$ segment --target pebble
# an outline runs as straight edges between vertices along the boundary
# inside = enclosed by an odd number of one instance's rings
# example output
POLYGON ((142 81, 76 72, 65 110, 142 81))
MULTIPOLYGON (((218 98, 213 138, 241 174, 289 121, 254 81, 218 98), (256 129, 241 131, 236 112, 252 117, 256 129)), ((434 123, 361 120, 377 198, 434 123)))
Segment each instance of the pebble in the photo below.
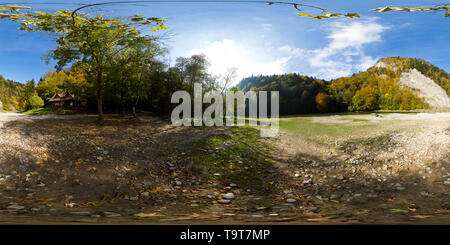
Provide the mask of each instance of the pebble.
POLYGON ((332 194, 330 197, 330 199, 331 199, 335 200, 340 198, 340 195, 336 194, 332 194))
POLYGON ((231 213, 225 213, 221 215, 225 216, 234 216, 237 214, 231 213))
POLYGON ((117 213, 111 212, 104 212, 104 216, 107 217, 119 217, 122 215, 117 213))
POLYGON ((447 180, 445 181, 444 182, 445 185, 450 185, 450 180, 447 180))
POLYGON ((286 199, 286 202, 291 203, 297 202, 297 200, 292 198, 288 198, 290 199, 286 199))
POLYGON ((252 217, 257 218, 263 218, 264 216, 265 215, 254 214, 256 215, 252 215, 252 217))
POLYGON ((175 183, 177 186, 181 186, 182 184, 182 182, 180 181, 176 181, 175 183))
POLYGON ((225 199, 222 199, 218 200, 218 203, 223 204, 227 204, 231 203, 231 200, 225 199))
POLYGON ((19 210, 24 209, 24 206, 19 205, 15 204, 13 204, 9 206, 8 205, 7 209, 15 210, 19 210))
POLYGON ((129 200, 132 201, 137 201, 139 199, 136 195, 136 197, 130 197, 129 200))
POLYGON ((149 197, 150 195, 150 193, 148 192, 144 192, 140 194, 142 195, 140 196, 149 197))
POLYGON ((234 193, 225 193, 227 194, 222 194, 222 197, 226 199, 234 199, 235 197, 234 193))

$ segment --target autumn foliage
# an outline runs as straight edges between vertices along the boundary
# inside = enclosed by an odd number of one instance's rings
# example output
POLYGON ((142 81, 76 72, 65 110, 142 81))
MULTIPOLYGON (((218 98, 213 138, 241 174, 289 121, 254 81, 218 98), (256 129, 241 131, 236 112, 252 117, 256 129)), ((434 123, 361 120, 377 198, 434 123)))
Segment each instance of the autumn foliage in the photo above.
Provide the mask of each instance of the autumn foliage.
POLYGON ((327 94, 319 92, 316 96, 315 98, 316 106, 320 113, 321 112, 328 112, 329 97, 327 94))

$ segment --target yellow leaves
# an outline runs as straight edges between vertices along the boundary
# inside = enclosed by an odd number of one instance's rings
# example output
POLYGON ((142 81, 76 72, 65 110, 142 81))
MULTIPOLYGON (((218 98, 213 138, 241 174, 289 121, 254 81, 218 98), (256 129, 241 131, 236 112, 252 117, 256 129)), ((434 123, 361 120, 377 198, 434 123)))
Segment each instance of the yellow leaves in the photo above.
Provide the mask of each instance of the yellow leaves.
POLYGON ((347 17, 354 18, 355 17, 359 18, 361 16, 359 14, 355 13, 348 13, 344 15, 347 17))
POLYGON ((392 8, 385 6, 387 7, 382 7, 374 9, 372 9, 372 11, 385 12, 393 10, 394 9, 390 9, 392 8))
POLYGON ((359 19, 360 15, 356 13, 345 13, 347 14, 336 13, 322 12, 323 15, 319 15, 315 16, 311 14, 299 13, 297 13, 298 16, 305 17, 310 17, 310 19, 317 19, 321 20, 321 19, 337 17, 342 17, 342 16, 351 18, 358 17, 359 19))
POLYGON ((35 11, 36 14, 43 15, 47 15, 47 13, 39 11, 35 11))
POLYGON ((99 201, 90 201, 85 203, 87 204, 85 205, 88 205, 96 207, 101 205, 103 203, 99 201))
POLYGON ((54 14, 64 16, 68 17, 66 16, 71 16, 72 14, 72 12, 68 11, 58 11, 54 14))
POLYGON ((23 9, 31 9, 31 7, 23 6, 0 6, 0 11, 6 10, 13 11, 17 11, 23 9))
POLYGON ((271 185, 275 184, 274 183, 274 181, 267 182, 271 185))
POLYGON ((162 192, 162 188, 159 186, 156 186, 149 188, 146 190, 150 193, 154 193, 153 194, 155 193, 162 192))
POLYGON ((383 12, 394 11, 405 11, 409 12, 424 11, 437 11, 442 10, 447 11, 444 15, 445 17, 449 17, 450 15, 448 12, 449 10, 450 12, 450 6, 446 5, 442 6, 436 7, 418 7, 414 8, 400 7, 388 7, 390 6, 376 8, 374 9, 370 9, 373 11, 383 12))
POLYGON ((313 15, 309 14, 297 13, 297 15, 304 17, 315 17, 313 15))

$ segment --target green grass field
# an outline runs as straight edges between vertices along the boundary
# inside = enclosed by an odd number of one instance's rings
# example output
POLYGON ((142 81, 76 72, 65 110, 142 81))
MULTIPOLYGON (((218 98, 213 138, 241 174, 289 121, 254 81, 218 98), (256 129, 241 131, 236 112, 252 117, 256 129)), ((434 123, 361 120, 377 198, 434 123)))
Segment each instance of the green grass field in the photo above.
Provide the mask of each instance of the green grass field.
POLYGON ((313 122, 311 119, 302 117, 297 117, 299 118, 280 119, 280 129, 297 135, 306 136, 323 136, 321 135, 333 136, 356 135, 378 128, 376 124, 355 124, 351 123, 347 124, 343 123, 323 123, 313 122))
POLYGON ((74 114, 77 112, 72 110, 66 109, 62 109, 46 108, 39 108, 37 109, 33 109, 25 112, 22 114, 29 115, 45 115, 49 114, 66 115, 74 114))

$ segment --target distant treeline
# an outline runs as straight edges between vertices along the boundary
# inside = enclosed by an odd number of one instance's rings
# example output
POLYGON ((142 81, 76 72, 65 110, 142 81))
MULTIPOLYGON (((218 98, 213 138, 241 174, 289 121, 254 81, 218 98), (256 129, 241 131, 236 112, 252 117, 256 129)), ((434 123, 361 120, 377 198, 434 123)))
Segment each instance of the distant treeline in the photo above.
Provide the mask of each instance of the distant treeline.
MULTIPOLYGON (((416 91, 399 85, 401 72, 414 68, 434 80, 449 93, 450 79, 449 74, 425 61, 420 59, 391 57, 379 60, 388 65, 371 67, 367 71, 330 81, 323 80, 297 74, 290 74, 263 76, 254 76, 243 79, 238 85, 230 90, 257 91, 280 91, 280 114, 300 114, 353 111, 369 111, 381 109, 390 110, 407 110, 420 109, 429 107, 418 95, 416 91)), ((175 105, 170 103, 173 92, 180 90, 192 92, 194 83, 202 83, 204 92, 215 89, 225 93, 236 74, 236 69, 231 69, 229 73, 221 77, 211 75, 207 72, 208 62, 204 55, 195 55, 187 58, 181 57, 177 58, 175 65, 171 67, 155 58, 148 61, 146 66, 137 72, 131 68, 123 68, 112 64, 104 78, 103 95, 103 107, 106 112, 115 113, 135 112, 136 109, 150 111, 156 114, 169 114, 175 105)), ((0 99, 5 110, 24 111, 46 105, 53 95, 59 93, 70 93, 75 95, 75 100, 85 103, 73 103, 84 107, 75 109, 96 111, 97 102, 97 89, 88 76, 75 66, 59 71, 48 71, 36 84, 33 80, 23 84, 7 80, 0 76, 0 99)))

